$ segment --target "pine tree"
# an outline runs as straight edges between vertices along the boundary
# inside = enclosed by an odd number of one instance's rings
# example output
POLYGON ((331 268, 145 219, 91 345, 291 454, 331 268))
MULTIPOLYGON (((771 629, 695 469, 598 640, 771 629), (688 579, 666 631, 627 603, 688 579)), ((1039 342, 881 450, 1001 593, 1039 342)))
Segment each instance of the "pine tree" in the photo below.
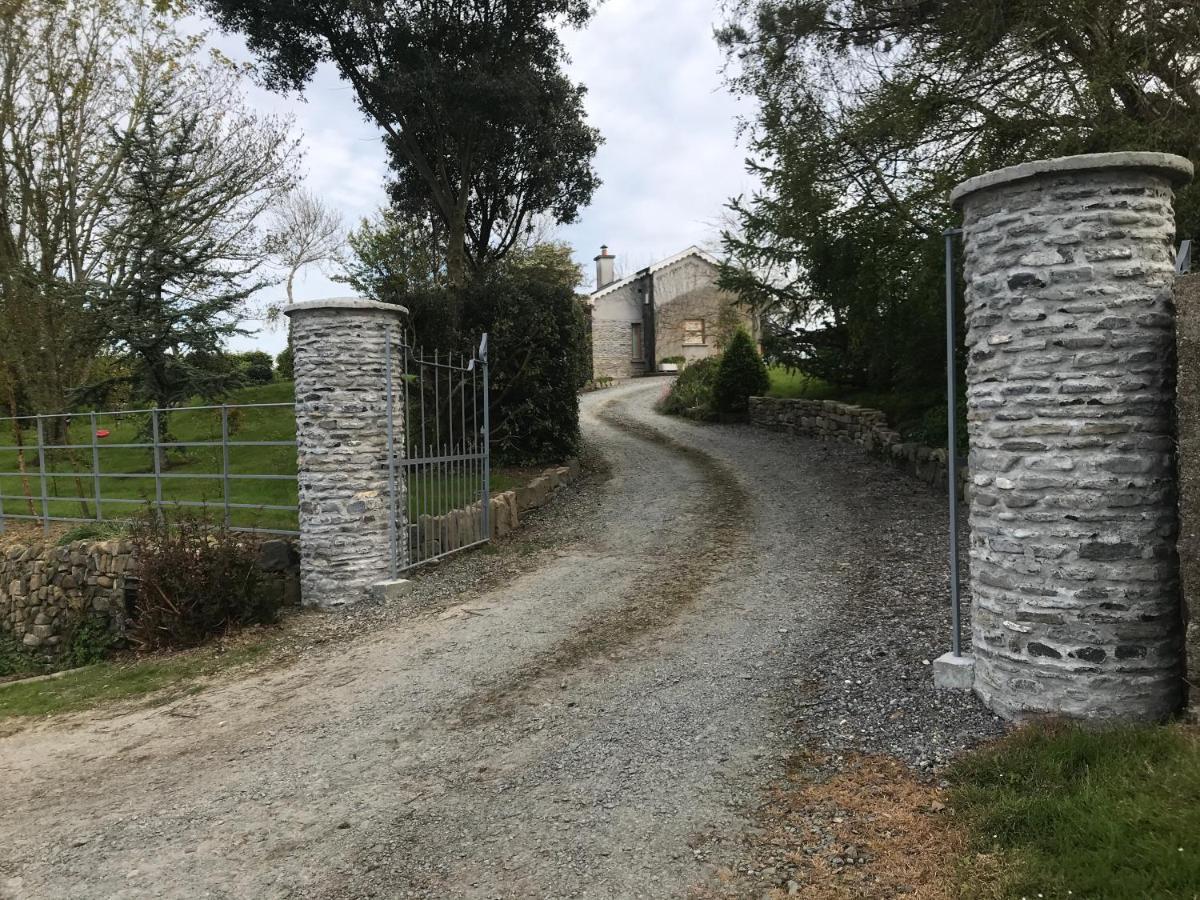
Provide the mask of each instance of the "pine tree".
POLYGON ((714 385, 714 402, 718 412, 725 416, 743 417, 748 413, 749 397, 762 395, 770 388, 770 381, 767 369, 750 335, 742 328, 738 328, 733 334, 721 359, 714 385))

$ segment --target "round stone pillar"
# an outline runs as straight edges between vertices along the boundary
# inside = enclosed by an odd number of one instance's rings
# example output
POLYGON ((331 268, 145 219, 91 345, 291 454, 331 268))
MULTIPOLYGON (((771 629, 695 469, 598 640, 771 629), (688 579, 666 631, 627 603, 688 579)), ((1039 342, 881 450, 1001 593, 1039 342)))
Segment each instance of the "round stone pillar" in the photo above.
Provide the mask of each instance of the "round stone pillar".
POLYGON ((363 600, 371 586, 389 579, 393 538, 401 555, 407 546, 406 511, 402 471, 389 472, 389 415, 393 424, 391 441, 398 457, 404 445, 403 387, 400 383, 401 317, 408 312, 404 307, 351 298, 298 303, 284 309, 291 321, 291 342, 294 355, 302 593, 304 604, 326 606, 363 600), (389 338, 392 364, 390 409, 388 380, 389 338))
POLYGON ((1011 718, 1043 713, 1091 718, 1158 719, 1177 709, 1182 695, 1181 618, 1177 563, 1174 446, 1173 187, 1191 178, 1192 165, 1183 158, 1159 153, 1109 153, 1039 161, 993 172, 959 184, 950 198, 964 216, 970 457, 974 491, 970 513, 975 690, 996 713, 1011 718))

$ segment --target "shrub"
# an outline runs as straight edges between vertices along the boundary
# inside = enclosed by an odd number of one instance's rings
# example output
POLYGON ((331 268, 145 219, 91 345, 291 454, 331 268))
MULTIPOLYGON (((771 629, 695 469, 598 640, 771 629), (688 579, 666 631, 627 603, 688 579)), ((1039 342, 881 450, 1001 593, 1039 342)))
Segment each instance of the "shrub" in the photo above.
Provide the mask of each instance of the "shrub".
POLYGON ((238 355, 236 363, 246 384, 253 385, 270 384, 274 378, 274 361, 270 355, 262 351, 251 351, 238 355))
POLYGON ((770 388, 770 378, 766 367, 751 337, 744 329, 738 328, 734 333, 721 359, 713 386, 713 401, 717 412, 724 416, 744 418, 749 407, 748 401, 751 396, 763 396, 770 388))
POLYGON ((108 657, 120 642, 119 637, 115 634, 107 621, 88 618, 78 625, 71 634, 62 662, 64 668, 68 669, 85 666, 100 662, 108 657))
POLYGON ((578 394, 587 381, 585 315, 575 296, 579 270, 571 260, 569 248, 558 245, 540 245, 528 251, 512 253, 490 271, 481 272, 463 294, 463 330, 470 334, 490 332, 492 450, 498 460, 515 465, 530 465, 558 461, 577 454, 579 441, 578 394))
POLYGON ((701 420, 710 420, 715 418, 716 411, 713 400, 713 389, 720 362, 720 357, 711 357, 694 362, 682 371, 666 395, 658 404, 659 411, 672 415, 678 415, 701 420))
POLYGON ((199 515, 183 515, 169 521, 149 513, 134 521, 130 536, 136 548, 139 589, 129 631, 129 640, 145 649, 196 646, 212 636, 237 625, 275 622, 282 599, 282 581, 261 571, 257 563, 257 547, 252 542, 199 515))
POLYGON ((289 381, 294 379, 294 357, 292 347, 289 345, 276 356, 275 363, 276 372, 280 380, 289 381))
POLYGON ((665 357, 660 360, 660 364, 673 364, 678 365, 681 367, 685 366, 686 362, 686 358, 681 355, 665 357))

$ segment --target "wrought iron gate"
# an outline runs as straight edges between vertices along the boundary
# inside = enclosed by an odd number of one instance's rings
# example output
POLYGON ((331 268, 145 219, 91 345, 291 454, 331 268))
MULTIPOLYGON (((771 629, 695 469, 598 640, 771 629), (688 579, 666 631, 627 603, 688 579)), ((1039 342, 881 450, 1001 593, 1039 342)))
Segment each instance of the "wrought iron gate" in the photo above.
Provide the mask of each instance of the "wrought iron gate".
POLYGON ((491 534, 490 497, 490 434, 488 340, 485 334, 477 350, 469 354, 436 350, 432 353, 389 339, 387 359, 389 487, 391 495, 389 522, 392 578, 407 570, 489 542, 491 534))

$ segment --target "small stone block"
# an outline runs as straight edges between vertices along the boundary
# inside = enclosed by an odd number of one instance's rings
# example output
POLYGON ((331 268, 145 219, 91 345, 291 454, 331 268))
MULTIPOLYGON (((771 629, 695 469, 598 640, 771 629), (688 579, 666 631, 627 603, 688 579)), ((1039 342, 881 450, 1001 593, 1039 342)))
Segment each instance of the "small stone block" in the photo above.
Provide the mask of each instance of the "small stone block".
POLYGON ((370 589, 371 599, 380 602, 396 602, 404 598, 412 590, 413 582, 407 579, 398 579, 374 583, 370 589))
POLYGON ((974 672, 975 662, 973 656, 969 655, 955 656, 952 652, 948 652, 935 660, 933 664, 935 687, 943 690, 972 691, 974 684, 974 672))

